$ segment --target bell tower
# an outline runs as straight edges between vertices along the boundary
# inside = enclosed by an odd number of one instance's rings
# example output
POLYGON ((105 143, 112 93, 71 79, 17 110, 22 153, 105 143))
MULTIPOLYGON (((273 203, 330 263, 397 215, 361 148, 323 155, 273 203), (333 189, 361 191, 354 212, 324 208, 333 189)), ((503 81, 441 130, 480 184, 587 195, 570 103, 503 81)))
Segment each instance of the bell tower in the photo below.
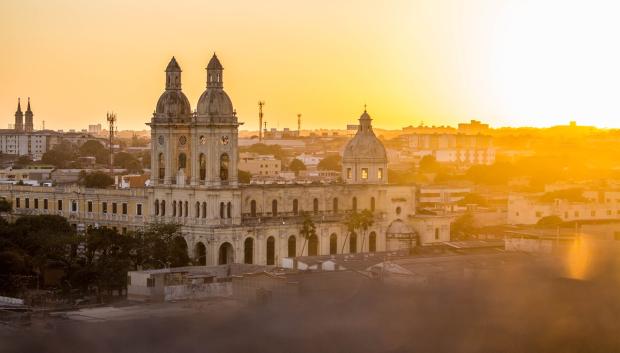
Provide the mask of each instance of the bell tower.
POLYGON ((33 113, 31 109, 30 103, 30 99, 28 96, 28 100, 27 109, 25 113, 25 124, 24 128, 26 132, 32 132, 34 131, 33 120, 33 113))
POLYGON ((17 110, 15 113, 15 122, 14 127, 15 131, 23 131, 23 119, 24 115, 21 109, 21 105, 20 98, 18 98, 18 103, 17 110))

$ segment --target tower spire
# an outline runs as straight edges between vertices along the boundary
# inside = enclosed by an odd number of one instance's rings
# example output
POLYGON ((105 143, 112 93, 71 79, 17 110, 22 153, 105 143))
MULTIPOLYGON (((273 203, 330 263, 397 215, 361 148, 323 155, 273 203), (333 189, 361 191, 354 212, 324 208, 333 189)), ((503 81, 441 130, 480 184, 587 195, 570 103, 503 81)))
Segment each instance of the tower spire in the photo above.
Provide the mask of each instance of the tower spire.
POLYGON ((34 131, 33 117, 33 113, 31 109, 30 102, 30 97, 28 97, 27 109, 25 113, 25 117, 24 130, 28 132, 30 132, 34 131))
POLYGON ((207 88, 214 88, 219 89, 223 88, 223 67, 216 54, 214 53, 208 64, 206 69, 207 71, 207 88))
POLYGON ((23 131, 23 117, 24 115, 21 109, 21 101, 19 97, 18 98, 18 103, 17 110, 15 114, 15 120, 14 129, 17 131, 23 131))

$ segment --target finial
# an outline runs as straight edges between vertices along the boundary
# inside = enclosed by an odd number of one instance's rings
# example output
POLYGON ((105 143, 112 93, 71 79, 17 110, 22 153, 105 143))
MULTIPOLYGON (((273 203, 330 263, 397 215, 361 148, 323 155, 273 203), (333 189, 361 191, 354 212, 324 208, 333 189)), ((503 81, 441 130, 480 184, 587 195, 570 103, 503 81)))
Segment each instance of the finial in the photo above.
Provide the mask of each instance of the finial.
POLYGON ((364 112, 368 111, 367 110, 367 106, 368 105, 364 104, 364 112))
POLYGON ((30 111, 31 110, 30 103, 30 97, 28 97, 28 101, 27 110, 30 111))

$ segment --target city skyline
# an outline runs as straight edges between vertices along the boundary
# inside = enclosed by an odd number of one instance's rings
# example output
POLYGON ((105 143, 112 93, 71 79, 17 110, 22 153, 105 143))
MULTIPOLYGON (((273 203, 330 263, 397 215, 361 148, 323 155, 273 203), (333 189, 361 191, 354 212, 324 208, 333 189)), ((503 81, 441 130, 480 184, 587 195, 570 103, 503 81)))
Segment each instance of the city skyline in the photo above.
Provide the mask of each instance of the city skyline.
POLYGON ((183 70, 184 88, 193 110, 206 82, 204 68, 213 51, 223 60, 227 87, 245 129, 257 130, 258 100, 266 100, 265 115, 270 127, 295 127, 298 112, 303 115, 303 128, 340 128, 355 121, 366 103, 374 117, 380 118, 379 128, 394 129, 423 122, 429 125, 454 125, 474 118, 495 126, 551 126, 574 120, 581 124, 603 127, 620 127, 613 89, 620 78, 620 70, 616 65, 620 52, 609 44, 618 26, 611 17, 618 5, 600 0, 596 6, 548 1, 538 3, 507 1, 500 4, 487 2, 435 1, 391 2, 387 5, 346 2, 331 4, 296 4, 273 1, 255 7, 236 1, 225 3, 181 2, 175 5, 184 16, 169 16, 166 2, 143 4, 80 4, 21 1, 0 4, 4 47, 10 55, 1 58, 0 73, 5 83, 0 90, 3 129, 11 122, 18 97, 31 97, 39 128, 42 119, 50 129, 84 128, 89 123, 104 122, 106 110, 118 112, 120 129, 143 130, 163 86, 162 72, 171 56, 176 56, 183 70), (92 92, 76 96, 75 92, 92 92))

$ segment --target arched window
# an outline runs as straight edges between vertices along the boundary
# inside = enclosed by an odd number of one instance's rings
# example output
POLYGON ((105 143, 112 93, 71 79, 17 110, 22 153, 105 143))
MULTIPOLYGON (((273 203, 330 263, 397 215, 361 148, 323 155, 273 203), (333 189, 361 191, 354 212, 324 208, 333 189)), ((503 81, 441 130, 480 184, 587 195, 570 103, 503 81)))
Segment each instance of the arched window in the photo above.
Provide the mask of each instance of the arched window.
POLYGON ((165 177, 165 168, 164 155, 163 153, 159 153, 158 160, 158 177, 160 181, 163 181, 165 177))
POLYGON ((222 202, 220 204, 220 218, 223 219, 225 218, 225 204, 226 203, 222 202))
POLYGON ((182 217, 183 215, 183 203, 182 201, 178 201, 178 217, 182 217))
POLYGON ((308 240, 308 256, 318 256, 319 240, 317 235, 312 235, 308 240))
POLYGON ((205 181, 206 177, 206 158, 204 154, 202 152, 199 156, 199 175, 200 181, 205 181))
POLYGON ((178 170, 187 168, 186 167, 187 158, 185 154, 185 153, 180 153, 178 157, 178 170))
POLYGON ((231 244, 227 242, 226 242, 221 245, 219 249, 219 253, 218 264, 221 265, 229 264, 233 263, 234 259, 234 250, 231 244))
POLYGON ((184 217, 188 217, 188 210, 189 212, 188 207, 189 209, 188 205, 188 201, 185 201, 184 204, 184 217))
POLYGON ((159 201, 157 198, 154 203, 154 212, 156 216, 159 215, 159 201))
POLYGON ((253 238, 246 238, 244 242, 244 263, 247 264, 252 264, 253 262, 254 242, 253 238))
POLYGON ((316 198, 314 198, 313 201, 313 211, 315 215, 318 214, 319 210, 319 200, 316 198))
POLYGON ((337 234, 333 233, 330 236, 330 246, 329 251, 330 255, 334 255, 337 254, 337 234))
POLYGON ((256 202, 255 200, 251 200, 250 205, 250 213, 251 217, 256 217, 256 202))
POLYGON ((293 201, 293 213, 294 215, 298 215, 299 212, 298 207, 298 201, 299 200, 295 199, 293 201))
POLYGON ((353 211, 357 211, 357 199, 358 198, 354 197, 352 199, 352 209, 353 211))
POLYGON ((333 199, 333 212, 336 213, 338 212, 338 199, 337 197, 333 199))
POLYGON ((204 202, 202 204, 202 218, 207 218, 207 204, 208 203, 204 202))
POLYGON ((370 233, 369 238, 369 251, 371 252, 375 252, 376 250, 376 234, 374 231, 370 233))
POLYGON ((371 197, 370 204, 370 211, 373 212, 375 211, 375 197, 371 197))
POLYGON ((195 218, 199 218, 200 216, 200 202, 196 201, 195 208, 195 218))
POLYGON ((177 208, 176 200, 174 200, 172 206, 173 211, 172 216, 174 217, 176 216, 177 208))
POLYGON ((174 239, 173 247, 174 245, 173 251, 177 254, 183 254, 184 256, 184 260, 183 258, 179 258, 178 260, 172 262, 170 265, 175 267, 186 266, 189 264, 185 261, 190 259, 186 256, 189 254, 188 250, 188 246, 186 240, 181 236, 177 236, 174 239))
POLYGON ((232 218, 232 206, 231 202, 228 202, 227 205, 227 218, 232 218))
POLYGON ((267 240, 267 247, 266 251, 267 259, 267 265, 275 265, 275 238, 271 235, 267 240))
POLYGON ((220 179, 223 181, 227 181, 229 177, 229 158, 228 154, 225 153, 220 156, 220 179))
POLYGON ((291 235, 288 239, 288 257, 295 257, 296 255, 296 239, 294 235, 291 235))
POLYGON ((273 199, 275 200, 272 200, 272 216, 277 216, 278 212, 278 207, 277 200, 273 199))
POLYGON ((165 204, 165 200, 162 200, 161 203, 161 207, 160 212, 161 210, 161 216, 165 216, 166 214, 165 204))
POLYGON ((195 247, 195 262, 199 265, 206 265, 206 249, 205 245, 201 242, 198 242, 195 247))
POLYGON ((354 231, 350 236, 349 247, 349 252, 353 254, 357 252, 357 235, 354 231))

